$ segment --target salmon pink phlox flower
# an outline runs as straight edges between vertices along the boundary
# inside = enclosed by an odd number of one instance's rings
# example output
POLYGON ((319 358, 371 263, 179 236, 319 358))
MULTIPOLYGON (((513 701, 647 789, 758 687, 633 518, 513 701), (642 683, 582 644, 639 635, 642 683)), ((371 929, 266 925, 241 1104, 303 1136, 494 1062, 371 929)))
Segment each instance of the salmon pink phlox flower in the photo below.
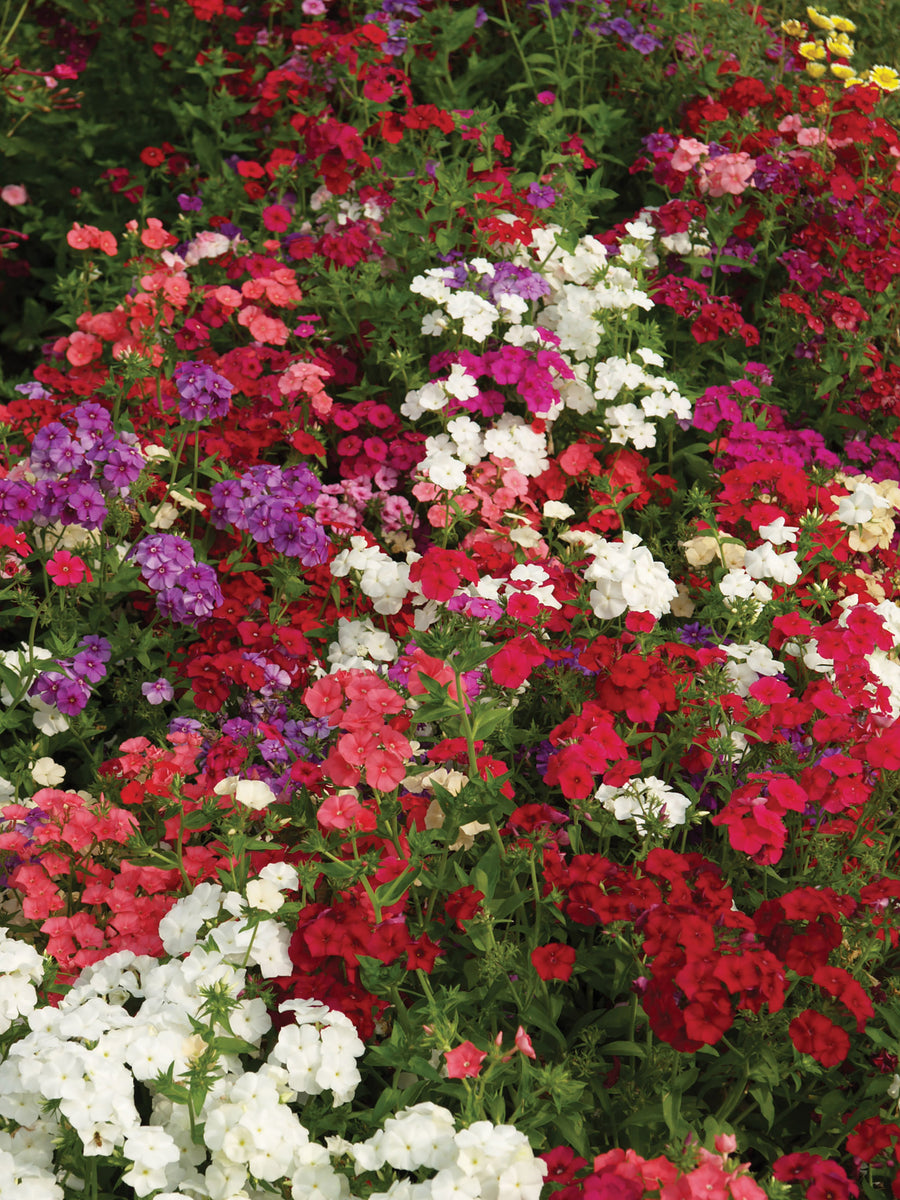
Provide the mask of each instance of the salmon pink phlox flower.
POLYGON ((446 1060, 448 1077, 452 1079, 459 1079, 469 1077, 476 1077, 480 1072, 483 1061, 487 1057, 486 1052, 479 1050, 471 1041, 465 1041, 453 1050, 443 1052, 446 1060))
POLYGON ((680 172, 687 172, 705 155, 710 151, 708 145, 693 138, 681 138, 671 158, 671 168, 680 172))
POLYGON ((701 193, 708 194, 712 197, 720 197, 727 194, 738 195, 746 189, 756 168, 756 160, 744 152, 723 155, 706 161, 700 167, 699 189, 701 193))
POLYGON ((321 827, 326 830, 346 830, 354 827, 359 832, 370 832, 376 828, 376 819, 373 812, 359 803, 355 796, 349 792, 330 796, 319 806, 317 819, 321 827))

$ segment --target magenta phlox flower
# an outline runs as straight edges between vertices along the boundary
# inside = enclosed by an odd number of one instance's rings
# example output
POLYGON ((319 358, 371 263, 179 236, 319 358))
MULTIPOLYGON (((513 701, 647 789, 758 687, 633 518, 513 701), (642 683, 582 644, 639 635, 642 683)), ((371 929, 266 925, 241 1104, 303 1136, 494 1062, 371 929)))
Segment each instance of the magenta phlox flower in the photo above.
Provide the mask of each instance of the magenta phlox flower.
POLYGON ((25 481, 6 478, 0 480, 0 522, 14 526, 22 522, 29 521, 35 516, 39 506, 39 494, 36 485, 25 481))

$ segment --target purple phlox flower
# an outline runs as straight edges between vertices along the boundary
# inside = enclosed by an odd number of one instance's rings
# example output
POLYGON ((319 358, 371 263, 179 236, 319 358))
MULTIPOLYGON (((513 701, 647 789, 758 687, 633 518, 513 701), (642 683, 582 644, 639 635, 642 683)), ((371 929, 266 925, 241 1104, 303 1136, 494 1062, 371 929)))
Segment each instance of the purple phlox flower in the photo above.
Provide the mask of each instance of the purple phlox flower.
POLYGON ((105 663, 110 660, 112 652, 110 642, 103 636, 90 634, 83 637, 79 643, 79 648, 90 650, 101 662, 105 663))
POLYGON ((66 427, 59 422, 52 422, 37 431, 32 442, 30 461, 30 469, 37 478, 53 478, 59 474, 73 472, 84 460, 83 454, 66 427))
POLYGON ((107 506, 104 498, 95 483, 88 479, 79 480, 63 479, 57 486, 62 502, 62 510, 58 517, 64 525, 79 524, 88 529, 97 529, 101 528, 107 514, 107 506))
POLYGON ((35 515, 40 501, 36 485, 20 480, 0 479, 0 521, 14 526, 25 521, 30 521, 35 515))
POLYGON ((176 198, 179 205, 182 211, 201 211, 203 204, 202 198, 198 196, 193 197, 185 193, 179 193, 176 198))
POLYGON ((655 132, 642 139, 644 147, 651 153, 663 153, 674 150, 675 145, 675 139, 668 134, 663 132, 655 132))
POLYGON ((103 468, 102 479, 122 495, 126 494, 129 487, 140 475, 145 463, 143 456, 134 448, 120 443, 109 455, 103 468))
POLYGON ((46 390, 43 385, 36 381, 29 381, 15 385, 14 390, 31 399, 52 399, 52 392, 46 390))
POLYGON ((112 419, 107 410, 98 404, 90 402, 83 402, 74 408, 71 415, 76 419, 76 432, 79 438, 88 437, 92 439, 113 433, 112 419))
POLYGON ((645 31, 641 31, 636 34, 630 39, 629 43, 631 47, 643 56, 647 56, 654 51, 662 47, 662 42, 645 31))
POLYGON ((564 10, 572 3, 572 0, 528 0, 528 8, 540 10, 543 13, 549 15, 552 20, 559 17, 564 10))
POLYGON ((556 200, 556 193, 554 189, 548 185, 543 185, 536 182, 531 182, 527 190, 526 197, 527 202, 537 209, 546 209, 552 207, 556 200))
POLYGON ((203 421, 222 418, 227 414, 233 389, 232 383, 205 364, 190 362, 179 363, 173 375, 180 398, 179 412, 183 420, 203 421))
POLYGON ((37 697, 45 704, 49 706, 55 706, 62 686, 67 680, 67 676, 61 671, 46 671, 37 676, 29 688, 28 694, 37 697))
POLYGON ((158 705, 171 700, 174 695, 174 690, 170 682, 163 676, 154 681, 144 682, 141 686, 142 693, 151 705, 158 705))
POLYGON ((106 674, 105 662, 91 649, 84 649, 75 654, 71 661, 71 669, 76 678, 94 683, 98 682, 104 678, 106 674))
POLYGON ((55 705, 62 714, 71 716, 76 715, 82 711, 90 698, 91 691, 88 685, 84 680, 76 678, 64 679, 59 688, 55 705))

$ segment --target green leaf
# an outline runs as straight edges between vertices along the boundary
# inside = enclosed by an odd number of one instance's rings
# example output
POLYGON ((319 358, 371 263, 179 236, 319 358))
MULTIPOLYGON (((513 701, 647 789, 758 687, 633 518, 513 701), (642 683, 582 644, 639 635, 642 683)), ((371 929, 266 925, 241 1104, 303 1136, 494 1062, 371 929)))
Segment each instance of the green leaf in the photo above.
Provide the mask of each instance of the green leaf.
POLYGON ((767 1129, 771 1130, 773 1126, 775 1118, 775 1111, 773 1099, 771 1092, 768 1088, 758 1087, 750 1087, 749 1091, 751 1096, 755 1099, 758 1105, 760 1112, 767 1124, 767 1129))

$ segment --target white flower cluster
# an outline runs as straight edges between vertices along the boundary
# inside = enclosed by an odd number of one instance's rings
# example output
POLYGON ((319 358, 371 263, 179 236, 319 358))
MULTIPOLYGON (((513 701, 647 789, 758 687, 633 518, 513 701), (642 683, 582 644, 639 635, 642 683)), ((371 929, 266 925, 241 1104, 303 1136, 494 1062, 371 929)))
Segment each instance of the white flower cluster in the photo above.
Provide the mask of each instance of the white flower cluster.
POLYGON ((684 420, 691 419, 691 403, 680 394, 674 381, 647 371, 646 366, 663 366, 663 359, 651 350, 643 348, 635 352, 643 365, 629 358, 612 357, 597 363, 594 370, 593 394, 596 400, 607 401, 616 399, 623 390, 634 393, 642 391, 637 404, 630 402, 606 407, 605 416, 612 442, 620 444, 632 444, 636 449, 652 448, 656 443, 656 428, 651 422, 651 418, 659 419, 672 415, 684 420))
MULTIPOLYGON (((26 686, 39 672, 35 665, 40 661, 53 659, 50 651, 38 646, 33 647, 29 656, 28 645, 23 643, 20 650, 0 651, 0 666, 14 673, 26 686)), ((26 694, 23 699, 34 710, 32 716, 33 723, 40 732, 48 736, 68 730, 69 722, 55 706, 47 705, 39 696, 26 694)), ((5 683, 0 683, 0 703, 9 708, 17 698, 5 683)))
POLYGON ((354 1159, 358 1171, 378 1171, 386 1164, 400 1171, 415 1172, 422 1168, 436 1171, 431 1178, 419 1183, 401 1180, 372 1200, 380 1200, 389 1196, 391 1200, 538 1200, 547 1166, 535 1157, 526 1137, 512 1126, 495 1126, 484 1120, 464 1129, 456 1132, 451 1112, 427 1101, 405 1109, 385 1121, 385 1127, 365 1142, 347 1147, 354 1159))
POLYGON ((730 660, 725 665, 726 673, 733 684, 735 693, 740 696, 748 696, 750 687, 763 676, 775 676, 785 672, 785 666, 773 656, 769 648, 755 640, 744 644, 735 643, 723 646, 730 660))
POLYGON ((270 864, 248 885, 246 898, 205 883, 177 904, 160 928, 168 952, 188 955, 162 962, 124 950, 86 969, 56 1007, 37 1007, 34 985, 43 975, 44 961, 29 944, 0 938, 0 1004, 18 1034, 0 1068, 0 1116, 9 1127, 0 1133, 0 1195, 23 1200, 58 1200, 86 1187, 77 1170, 82 1156, 126 1163, 120 1181, 140 1198, 155 1193, 159 1200, 258 1200, 275 1193, 297 1200, 354 1200, 348 1177, 335 1167, 334 1159, 352 1160, 358 1173, 388 1165, 402 1172, 435 1171, 433 1178, 415 1183, 399 1177, 386 1194, 397 1200, 538 1200, 546 1168, 516 1129, 481 1122, 459 1132, 450 1113, 429 1103, 402 1110, 364 1143, 352 1143, 336 1136, 313 1142, 296 1109, 311 1097, 331 1092, 334 1106, 351 1102, 361 1078, 356 1066, 365 1048, 349 1018, 315 1000, 290 1000, 280 1007, 294 1018, 272 1038, 272 1022, 261 998, 246 998, 246 962, 259 962, 256 945, 264 919, 252 940, 242 937, 248 909, 273 913, 299 882, 295 868, 284 862, 270 864), (82 1142, 78 1158, 68 1158, 63 1121, 82 1142), (246 1072, 233 1038, 242 1039, 254 1068, 246 1072), (214 1044, 220 1036, 231 1040, 227 1052, 214 1044), (222 908, 243 918, 222 921, 222 908), (201 930, 206 930, 207 944, 196 944, 201 930), (173 1089, 195 1105, 173 1099, 173 1089))
MULTIPOLYGON (((492 333, 495 323, 501 320, 510 325, 517 327, 528 308, 528 302, 511 287, 504 289, 501 285, 492 289, 493 302, 481 295, 465 288, 451 289, 445 281, 448 273, 448 268, 433 268, 414 278, 410 285, 410 291, 440 306, 423 317, 421 332, 427 336, 436 336, 448 329, 450 320, 462 320, 462 333, 481 344, 492 333)), ((494 278, 496 266, 488 260, 478 257, 465 264, 476 272, 480 278, 494 278)))
POLYGON ((602 784, 595 792, 595 798, 621 822, 633 819, 639 833, 645 833, 647 818, 659 819, 668 827, 684 824, 687 811, 691 802, 686 796, 673 790, 662 780, 654 776, 649 776, 645 779, 633 779, 620 788, 602 784))
POLYGON ((585 581, 596 585, 590 592, 589 601, 594 614, 601 620, 613 619, 628 610, 647 612, 658 618, 669 612, 671 603, 677 595, 677 588, 663 564, 655 560, 636 534, 624 531, 621 542, 612 542, 595 535, 587 537, 579 531, 577 539, 585 541, 593 560, 584 572, 585 581))
POLYGON ((863 525, 871 521, 877 510, 890 510, 893 506, 864 476, 845 479, 845 486, 852 489, 848 496, 840 498, 836 517, 844 526, 852 527, 863 525))
POLYGON ((399 654, 399 646, 385 631, 376 629, 370 619, 352 621, 342 617, 338 621, 338 639, 329 645, 327 656, 332 672, 340 670, 367 669, 371 667, 371 660, 387 663, 395 661, 399 654))
POLYGON ((359 589, 373 601, 373 607, 376 612, 387 615, 398 613, 409 590, 409 564, 396 562, 378 547, 368 545, 365 538, 359 535, 351 537, 351 548, 341 551, 330 564, 331 574, 335 577, 345 577, 352 571, 359 572, 359 589))
POLYGON ((546 435, 533 429, 522 417, 504 412, 489 430, 483 431, 476 421, 464 414, 447 422, 447 432, 425 439, 425 455, 417 467, 432 483, 444 490, 456 491, 466 488, 466 467, 475 465, 489 455, 512 461, 516 470, 528 477, 537 477, 549 466, 546 435))
POLYGON ((418 420, 427 412, 437 412, 445 408, 451 398, 462 401, 474 398, 479 390, 475 377, 468 373, 461 363, 453 363, 448 378, 430 382, 421 388, 408 392, 400 409, 401 413, 412 420, 418 420))
MULTIPOLYGON (((572 253, 562 249, 556 240, 561 231, 555 224, 534 232, 532 245, 541 264, 541 272, 553 289, 539 315, 539 323, 560 336, 560 351, 571 351, 577 360, 589 360, 596 357, 605 328, 595 315, 602 311, 623 312, 635 307, 649 311, 654 303, 636 276, 637 269, 644 264, 644 243, 653 232, 651 227, 633 222, 628 231, 633 240, 623 243, 619 256, 610 262, 606 248, 598 239, 589 236, 581 238, 572 253)), ((533 260, 524 253, 516 259, 529 266, 533 260)))
POLYGON ((30 944, 12 937, 6 928, 0 927, 0 1034, 5 1033, 16 1018, 31 1013, 37 1005, 37 993, 33 985, 43 979, 44 965, 42 958, 30 944))
MULTIPOLYGON (((293 1100, 331 1090, 336 1105, 350 1100, 360 1079, 355 1063, 365 1050, 349 1018, 315 1001, 290 1001, 283 1006, 295 1019, 281 1030, 260 1070, 245 1075, 237 1053, 218 1054, 218 1076, 194 1117, 206 1145, 194 1144, 188 1108, 165 1097, 155 1081, 170 1070, 175 1081, 183 1080, 209 1045, 198 1029, 209 1029, 208 1005, 211 992, 228 1001, 227 1026, 213 1019, 213 1036, 235 1036, 256 1049, 272 1024, 263 1000, 244 998, 247 970, 233 963, 257 963, 267 975, 289 972, 287 927, 265 919, 253 931, 245 919, 220 921, 221 910, 246 912, 248 904, 267 912, 281 905, 284 891, 298 886, 295 868, 275 862, 248 886, 248 899, 206 883, 172 909, 160 928, 167 951, 189 955, 163 963, 122 951, 85 970, 57 1007, 36 1008, 32 981, 43 976, 43 961, 27 943, 0 943, 0 990, 8 1016, 27 1020, 28 1031, 14 1043, 0 1069, 0 1117, 20 1127, 15 1133, 0 1135, 0 1165, 4 1179, 26 1178, 32 1191, 16 1190, 16 1197, 63 1197, 54 1179, 53 1146, 63 1117, 79 1135, 85 1156, 110 1156, 119 1148, 131 1165, 122 1178, 140 1197, 163 1188, 180 1190, 180 1195, 224 1200, 242 1193, 250 1175, 263 1182, 293 1178, 293 1197, 308 1197, 309 1167, 329 1157, 323 1146, 310 1158, 309 1135, 289 1105, 293 1100), (143 1124, 136 1104, 138 1083, 146 1087, 153 1101, 149 1123, 143 1124), (275 961, 269 962, 265 953, 266 927, 277 927, 275 961), (207 946, 196 945, 198 931, 213 921, 213 941, 207 946)), ((328 1164, 335 1183, 328 1194, 339 1195, 342 1181, 328 1164)))

